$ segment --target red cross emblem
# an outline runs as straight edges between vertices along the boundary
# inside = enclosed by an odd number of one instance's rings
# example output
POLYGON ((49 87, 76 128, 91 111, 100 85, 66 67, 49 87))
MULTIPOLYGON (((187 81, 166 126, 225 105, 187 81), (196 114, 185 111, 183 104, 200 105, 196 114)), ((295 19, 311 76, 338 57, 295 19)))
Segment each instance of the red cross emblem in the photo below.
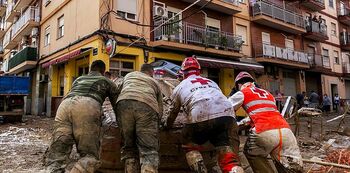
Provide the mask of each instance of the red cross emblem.
POLYGON ((202 86, 203 85, 210 83, 211 81, 206 79, 200 78, 195 78, 197 79, 190 81, 193 83, 191 84, 199 82, 202 86))
POLYGON ((251 87, 251 91, 255 94, 256 94, 261 98, 267 98, 268 94, 268 92, 262 89, 255 87, 251 87))

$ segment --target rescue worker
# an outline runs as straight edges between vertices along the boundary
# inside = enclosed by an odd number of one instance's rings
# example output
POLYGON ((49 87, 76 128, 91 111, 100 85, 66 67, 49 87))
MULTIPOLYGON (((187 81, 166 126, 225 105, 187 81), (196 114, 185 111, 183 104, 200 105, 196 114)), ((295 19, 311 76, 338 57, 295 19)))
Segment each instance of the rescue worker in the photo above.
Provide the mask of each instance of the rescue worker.
MULTIPOLYGON (((102 75, 105 71, 105 63, 100 60, 96 60, 91 65, 88 75, 79 77, 75 80, 71 89, 67 95, 64 98, 57 111, 54 124, 54 129, 51 143, 44 155, 44 164, 50 172, 65 172, 66 160, 68 159, 72 149, 73 144, 76 144, 77 150, 81 158, 77 161, 71 171, 71 173, 92 173, 97 170, 100 166, 99 156, 101 124, 102 108, 102 104, 107 96, 114 103, 116 103, 119 91, 117 87, 113 82, 102 75)), ((116 112, 115 104, 112 106, 116 112)))
POLYGON ((187 121, 183 131, 184 147, 186 151, 186 156, 187 162, 192 171, 199 173, 206 173, 208 171, 204 164, 202 155, 199 150, 205 142, 210 141, 215 147, 218 157, 218 163, 223 173, 230 173, 241 172, 244 170, 239 166, 239 159, 238 155, 239 141, 236 121, 234 117, 234 112, 231 104, 222 92, 216 83, 209 79, 200 76, 200 65, 195 57, 188 57, 182 62, 181 71, 184 76, 182 82, 175 88, 171 97, 172 103, 168 117, 163 125, 167 130, 171 127, 175 120, 181 108, 182 107, 187 116, 187 121))
POLYGON ((231 96, 229 99, 232 103, 235 109, 237 109, 241 106, 245 109, 251 119, 250 124, 252 127, 244 148, 244 153, 248 160, 252 168, 255 173, 272 173, 274 172, 266 157, 270 154, 274 161, 277 169, 279 173, 288 172, 301 172, 303 164, 302 160, 296 139, 291 130, 289 125, 279 112, 276 105, 275 99, 272 94, 263 89, 255 87, 254 83, 254 79, 248 72, 240 72, 235 79, 236 86, 240 91, 231 96))
POLYGON ((125 164, 125 172, 128 173, 140 172, 139 163, 141 164, 141 173, 154 173, 158 172, 159 160, 158 152, 159 148, 159 119, 163 111, 163 96, 156 80, 152 78, 153 74, 153 66, 149 64, 143 64, 141 68, 141 72, 136 71, 129 73, 125 76, 120 95, 117 101, 117 106, 118 124, 120 125, 122 138, 121 159, 125 164))

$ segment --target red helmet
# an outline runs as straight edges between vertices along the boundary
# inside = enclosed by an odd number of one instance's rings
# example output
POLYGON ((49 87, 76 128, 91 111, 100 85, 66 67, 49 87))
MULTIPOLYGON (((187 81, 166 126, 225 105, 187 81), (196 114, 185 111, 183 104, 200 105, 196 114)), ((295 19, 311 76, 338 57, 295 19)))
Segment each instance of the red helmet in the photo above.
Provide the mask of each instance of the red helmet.
POLYGON ((254 80, 254 78, 247 72, 243 71, 241 72, 237 75, 235 79, 235 83, 236 83, 240 80, 244 78, 248 78, 252 80, 253 82, 254 80))
POLYGON ((201 68, 199 63, 195 57, 196 56, 191 56, 193 57, 189 57, 185 58, 185 59, 182 64, 181 67, 181 71, 187 71, 191 69, 192 70, 200 70, 201 68))

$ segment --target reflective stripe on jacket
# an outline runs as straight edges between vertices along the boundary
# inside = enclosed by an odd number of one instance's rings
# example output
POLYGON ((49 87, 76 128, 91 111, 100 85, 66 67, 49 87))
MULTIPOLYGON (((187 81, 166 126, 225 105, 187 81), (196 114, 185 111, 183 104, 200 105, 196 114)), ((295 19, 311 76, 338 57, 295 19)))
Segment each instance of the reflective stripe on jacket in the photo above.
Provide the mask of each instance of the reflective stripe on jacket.
POLYGON ((242 92, 244 99, 242 105, 243 107, 249 115, 256 129, 257 133, 273 129, 286 128, 290 128, 288 123, 286 121, 281 115, 277 108, 275 99, 272 94, 263 89, 257 88, 253 84, 242 89, 240 92, 242 92))

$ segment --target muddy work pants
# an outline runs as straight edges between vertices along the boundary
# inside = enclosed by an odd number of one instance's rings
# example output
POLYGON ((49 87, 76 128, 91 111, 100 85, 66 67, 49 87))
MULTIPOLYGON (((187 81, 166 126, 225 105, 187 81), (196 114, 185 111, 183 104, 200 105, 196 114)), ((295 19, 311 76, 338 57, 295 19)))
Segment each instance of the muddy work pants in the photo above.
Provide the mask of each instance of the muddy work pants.
POLYGON ((250 165, 255 173, 274 173, 273 169, 268 160, 267 157, 270 154, 275 164, 276 169, 279 173, 302 172, 302 165, 303 167, 302 159, 295 136, 290 129, 286 128, 280 129, 275 129, 262 132, 257 134, 254 129, 251 129, 250 133, 245 145, 244 149, 244 153, 247 158, 250 165))
POLYGON ((185 150, 187 151, 186 158, 189 165, 192 170, 197 173, 204 173, 208 172, 204 165, 203 159, 200 153, 202 147, 200 146, 208 141, 215 146, 217 157, 218 166, 214 166, 210 172, 221 172, 214 169, 219 169, 224 173, 233 172, 232 169, 240 164, 238 155, 239 149, 239 144, 238 127, 235 118, 229 116, 225 116, 201 122, 191 124, 187 124, 184 128, 182 132, 185 146, 185 150))
POLYGON ((48 167, 51 172, 64 172, 67 163, 66 162, 71 153, 73 144, 76 144, 77 150, 81 158, 75 164, 72 170, 78 173, 81 172, 81 173, 85 172, 92 173, 100 167, 99 155, 100 141, 101 117, 102 113, 101 108, 101 104, 95 100, 89 97, 75 96, 76 97, 67 98, 63 100, 59 107, 55 118, 53 135, 52 136, 52 141, 44 156, 44 165, 48 167))
POLYGON ((140 172, 137 170, 128 169, 131 167, 135 167, 132 169, 139 169, 135 162, 140 162, 141 166, 141 172, 157 172, 159 164, 159 157, 158 153, 159 147, 159 118, 158 113, 145 103, 134 100, 122 100, 117 103, 118 110, 117 111, 118 123, 121 129, 122 141, 123 145, 121 151, 121 159, 126 165, 126 172, 140 172), (127 165, 130 164, 134 164, 134 166, 127 165))

